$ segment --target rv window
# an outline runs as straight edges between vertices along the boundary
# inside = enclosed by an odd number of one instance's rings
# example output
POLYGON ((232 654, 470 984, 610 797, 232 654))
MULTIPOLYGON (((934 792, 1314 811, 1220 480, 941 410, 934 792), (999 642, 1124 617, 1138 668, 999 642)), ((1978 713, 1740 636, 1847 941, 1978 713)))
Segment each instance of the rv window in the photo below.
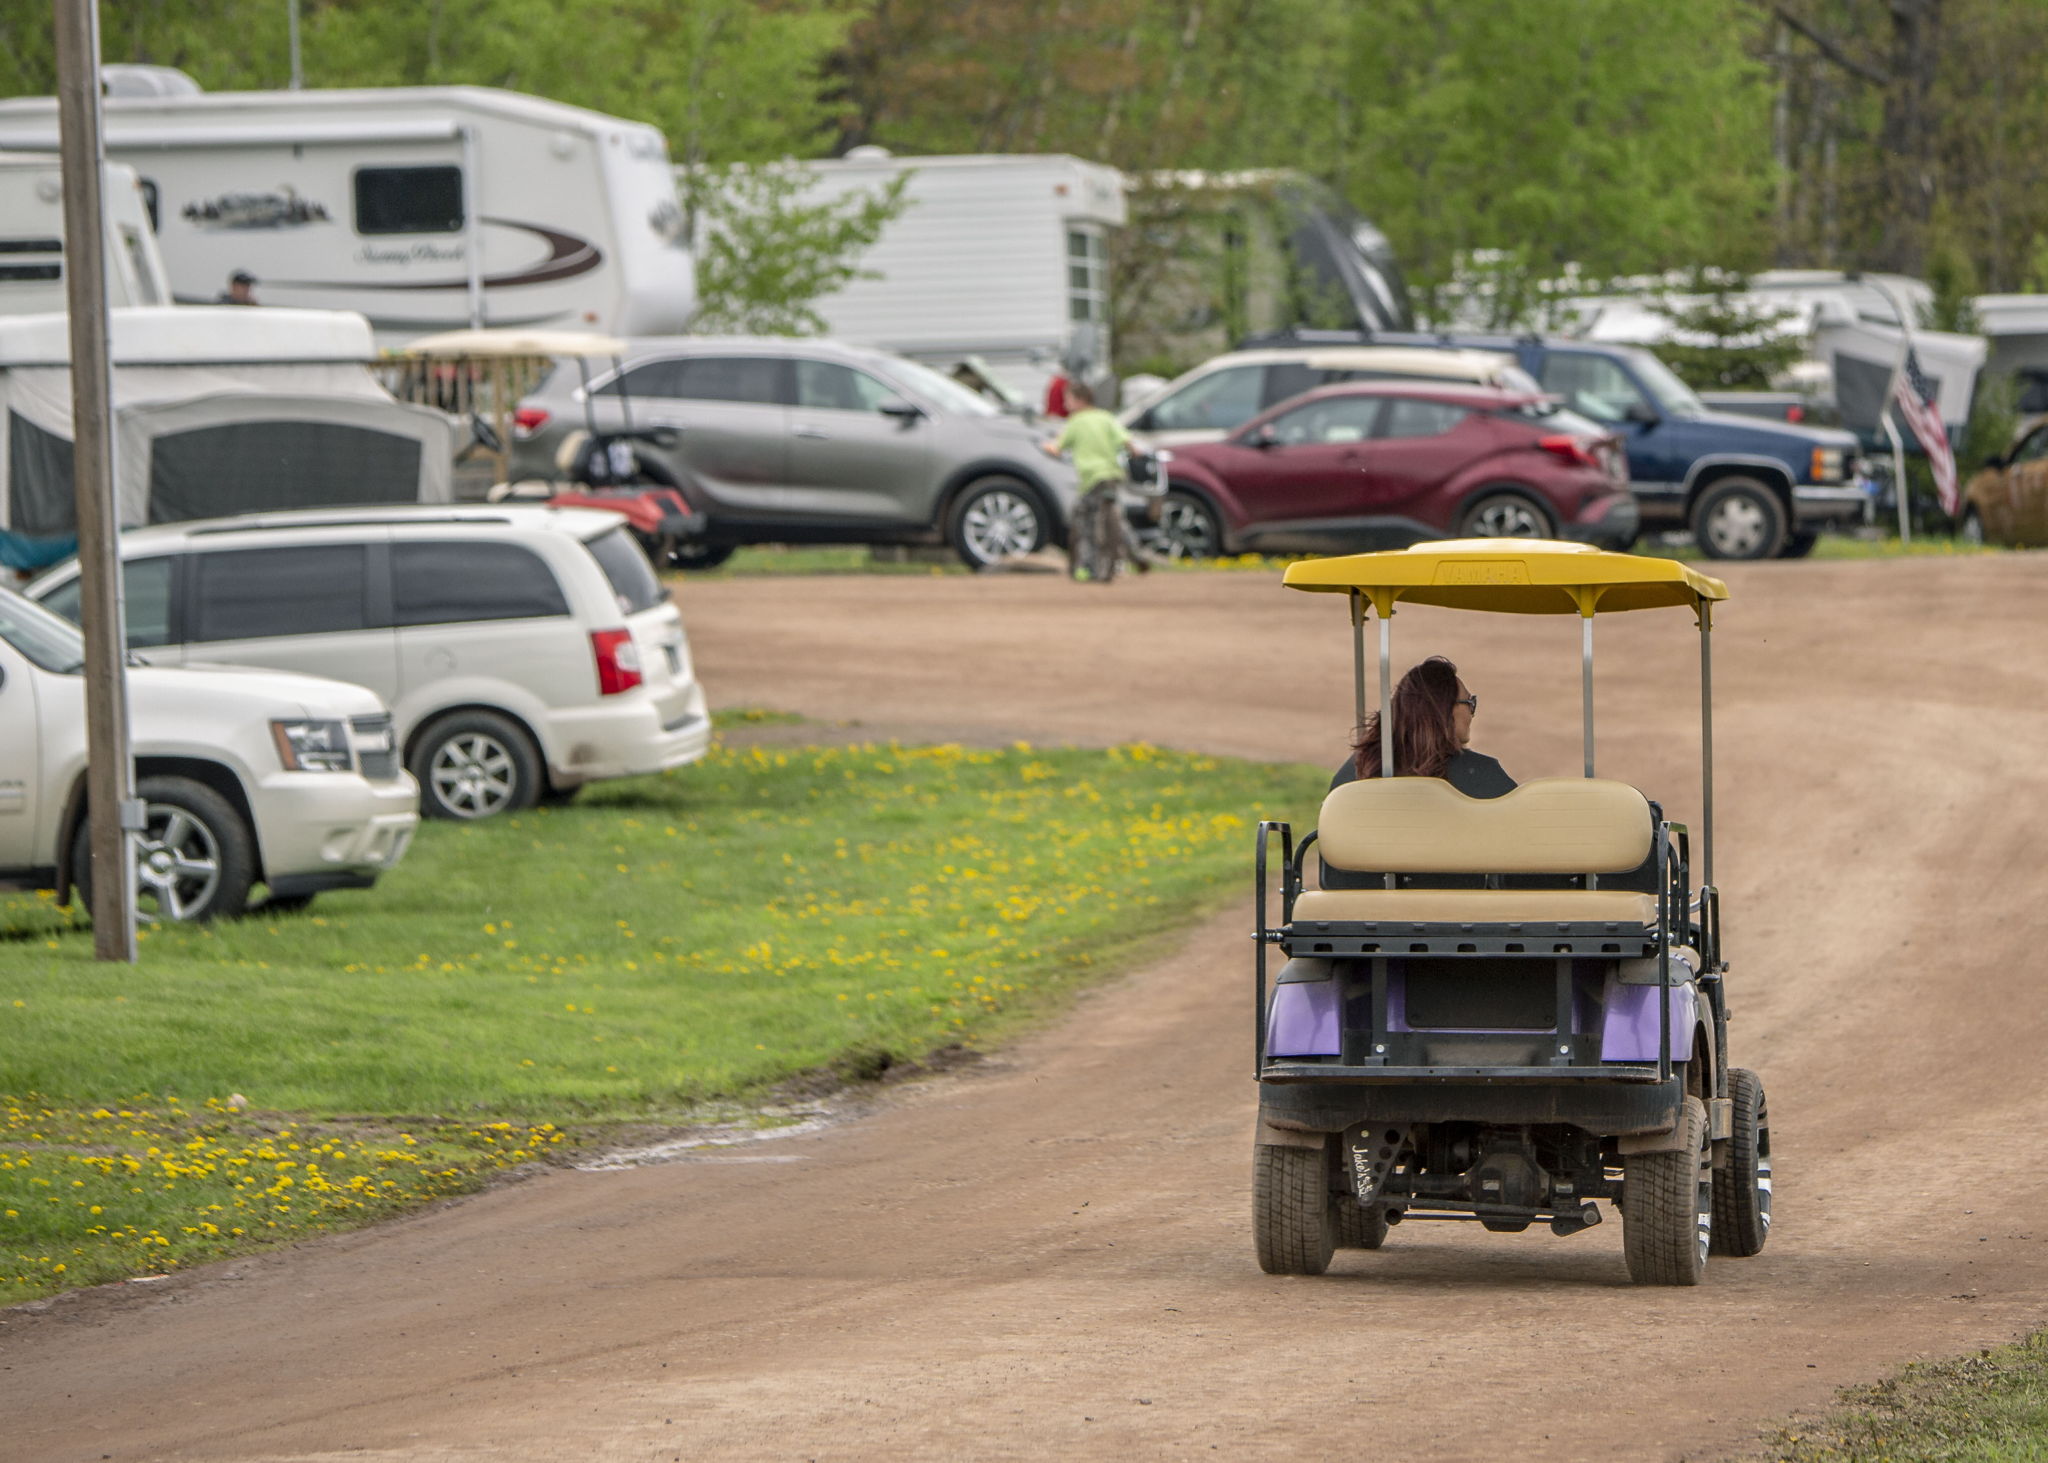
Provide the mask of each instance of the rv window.
POLYGON ((23 282, 54 281, 62 277, 62 241, 54 238, 0 238, 0 282, 23 282))
POLYGON ((557 579, 544 561, 530 550, 507 542, 400 542, 392 546, 392 591, 395 624, 400 627, 487 620, 503 620, 563 616, 569 612, 557 579))
MULTIPOLYGON (((134 649, 173 644, 171 616, 174 555, 127 561, 122 568, 127 646, 134 649)), ((42 598, 44 607, 75 623, 82 623, 81 600, 82 580, 75 576, 42 598)))
POLYGON ((353 631, 366 629, 366 551, 363 546, 346 544, 208 552, 193 557, 192 621, 187 639, 194 643, 353 631))
MULTIPOLYGON (((624 374, 624 390, 633 398, 663 398, 773 404, 785 404, 789 397, 784 385, 786 361, 775 357, 694 357, 652 361, 631 368, 624 374)), ((615 379, 596 389, 598 395, 619 396, 621 383, 615 379)))
POLYGON ((464 227, 463 182, 459 165, 412 167, 366 167, 355 170, 354 187, 356 232, 365 235, 459 232, 464 227))

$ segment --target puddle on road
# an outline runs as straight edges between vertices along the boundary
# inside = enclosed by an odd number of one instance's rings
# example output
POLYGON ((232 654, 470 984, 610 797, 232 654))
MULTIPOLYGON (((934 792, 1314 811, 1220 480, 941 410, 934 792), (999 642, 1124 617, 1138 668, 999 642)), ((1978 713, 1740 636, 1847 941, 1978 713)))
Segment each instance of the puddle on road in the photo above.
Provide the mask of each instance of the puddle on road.
POLYGON ((789 1120, 774 1127, 738 1122, 707 1125, 689 1130, 688 1134, 646 1146, 612 1151, 574 1166, 579 1172, 609 1172, 675 1162, 784 1163, 803 1161, 807 1154, 742 1154, 730 1150, 759 1142, 803 1136, 827 1129, 840 1119, 841 1113, 832 1106, 808 1106, 802 1108, 762 1109, 756 1117, 789 1120))

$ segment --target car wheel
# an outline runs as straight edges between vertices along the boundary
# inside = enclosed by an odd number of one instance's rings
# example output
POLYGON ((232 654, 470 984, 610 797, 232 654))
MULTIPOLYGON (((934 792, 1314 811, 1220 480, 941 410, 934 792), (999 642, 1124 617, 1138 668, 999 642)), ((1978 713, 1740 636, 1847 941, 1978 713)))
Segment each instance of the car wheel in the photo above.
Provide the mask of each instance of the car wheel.
POLYGON ((1691 526, 1697 546, 1709 557, 1728 560, 1764 560, 1776 557, 1784 546, 1789 529, 1784 505, 1776 494, 1761 481, 1746 477, 1727 477, 1715 482, 1701 494, 1691 513, 1691 526))
POLYGON ((736 545, 693 543, 673 545, 666 556, 668 566, 685 570, 706 570, 718 567, 728 561, 736 551, 736 545))
POLYGON ((421 811, 432 818, 475 820, 531 807, 539 797, 543 780, 538 750, 525 730, 509 718, 492 712, 470 711, 449 714, 430 724, 418 737, 408 765, 420 788, 421 811))
MULTIPOLYGON (((242 817, 222 795, 192 778, 153 775, 139 780, 136 797, 145 805, 144 828, 134 842, 139 915, 174 922, 198 922, 239 916, 246 910, 255 875, 254 838, 242 817)), ((82 819, 74 836, 73 861, 80 900, 89 911, 91 904, 90 826, 82 819)))
POLYGON ((1531 497, 1520 492, 1500 491, 1486 494, 1469 506, 1462 515, 1457 530, 1457 537, 1509 537, 1546 539, 1555 537, 1556 530, 1549 512, 1531 497))
POLYGON ((1201 498, 1180 489, 1171 489, 1162 503, 1158 525, 1152 536, 1152 551, 1165 560, 1214 558, 1222 552, 1221 533, 1215 514, 1201 498))
POLYGON ((1975 507, 1971 506, 1965 510, 1964 516, 1956 534, 1958 540, 1970 546, 1981 547, 1986 543, 1985 529, 1980 515, 1975 507))
POLYGON ((1809 556, 1818 542, 1819 534, 1815 531, 1799 531, 1789 535, 1778 556, 1783 559, 1798 559, 1809 556))
POLYGON ((1047 541, 1048 516, 1036 492, 1016 478, 996 476, 979 479, 959 495, 949 516, 948 540, 967 566, 978 571, 1035 551, 1047 541))

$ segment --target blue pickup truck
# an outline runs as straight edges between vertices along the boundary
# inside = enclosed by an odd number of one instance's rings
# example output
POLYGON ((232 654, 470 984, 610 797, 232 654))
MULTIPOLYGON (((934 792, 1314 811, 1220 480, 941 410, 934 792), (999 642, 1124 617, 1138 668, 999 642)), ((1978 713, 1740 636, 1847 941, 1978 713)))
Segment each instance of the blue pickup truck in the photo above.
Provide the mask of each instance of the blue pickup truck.
MULTIPOLYGON (((1648 350, 1555 337, 1457 333, 1432 335, 1375 333, 1370 344, 1484 349, 1512 355, 1541 385, 1575 411, 1603 424, 1622 438, 1644 529, 1689 528, 1704 553, 1724 560, 1798 557, 1810 551, 1821 529, 1860 521, 1865 496, 1857 481, 1858 440, 1848 430, 1802 426, 1712 410, 1648 350)), ((1283 337, 1288 343, 1363 343, 1357 333, 1301 331, 1283 337)), ((1281 338, 1263 338, 1244 345, 1277 345, 1281 338)))

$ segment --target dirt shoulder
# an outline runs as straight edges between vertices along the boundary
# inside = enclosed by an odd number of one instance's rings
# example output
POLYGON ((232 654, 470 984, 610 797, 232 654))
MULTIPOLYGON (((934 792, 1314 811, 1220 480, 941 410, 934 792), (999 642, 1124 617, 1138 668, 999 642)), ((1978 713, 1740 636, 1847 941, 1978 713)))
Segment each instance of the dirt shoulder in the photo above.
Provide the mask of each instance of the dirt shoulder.
MULTIPOLYGON (((2048 1256, 2033 1227, 2048 1189, 2035 967, 2048 930, 2031 816, 2048 795, 2048 559, 1767 565, 1737 573, 1717 641, 1721 836, 1736 1059, 1764 1073, 1774 1118, 1780 1224, 1757 1260, 1715 1262, 1700 1291, 1629 1288, 1614 1222, 1570 1239, 1417 1223, 1314 1280, 1264 1277, 1252 1262, 1247 1197, 1252 1110, 1246 913, 1235 909, 1160 947, 1057 1024, 971 1071, 912 1085, 864 1120, 695 1160, 626 1171, 555 1173, 382 1228, 184 1277, 138 1304, 0 1313, 0 1438, 28 1458, 757 1459, 1330 1456, 1702 1457, 1740 1447, 1763 1424, 1912 1358, 1974 1349, 2048 1320, 2048 1256)), ((1092 590, 1030 577, 744 581, 686 585, 681 600, 713 700, 975 740, 1152 741, 1235 754, 1333 763, 1351 714, 1342 611, 1253 575, 1172 575, 1092 590)), ((1396 658, 1451 653, 1484 700, 1475 742, 1520 777, 1576 770, 1577 647, 1569 626, 1412 610, 1396 618, 1396 658)), ((1681 617, 1601 623, 1601 770, 1637 782, 1695 826, 1696 679, 1681 617)))

